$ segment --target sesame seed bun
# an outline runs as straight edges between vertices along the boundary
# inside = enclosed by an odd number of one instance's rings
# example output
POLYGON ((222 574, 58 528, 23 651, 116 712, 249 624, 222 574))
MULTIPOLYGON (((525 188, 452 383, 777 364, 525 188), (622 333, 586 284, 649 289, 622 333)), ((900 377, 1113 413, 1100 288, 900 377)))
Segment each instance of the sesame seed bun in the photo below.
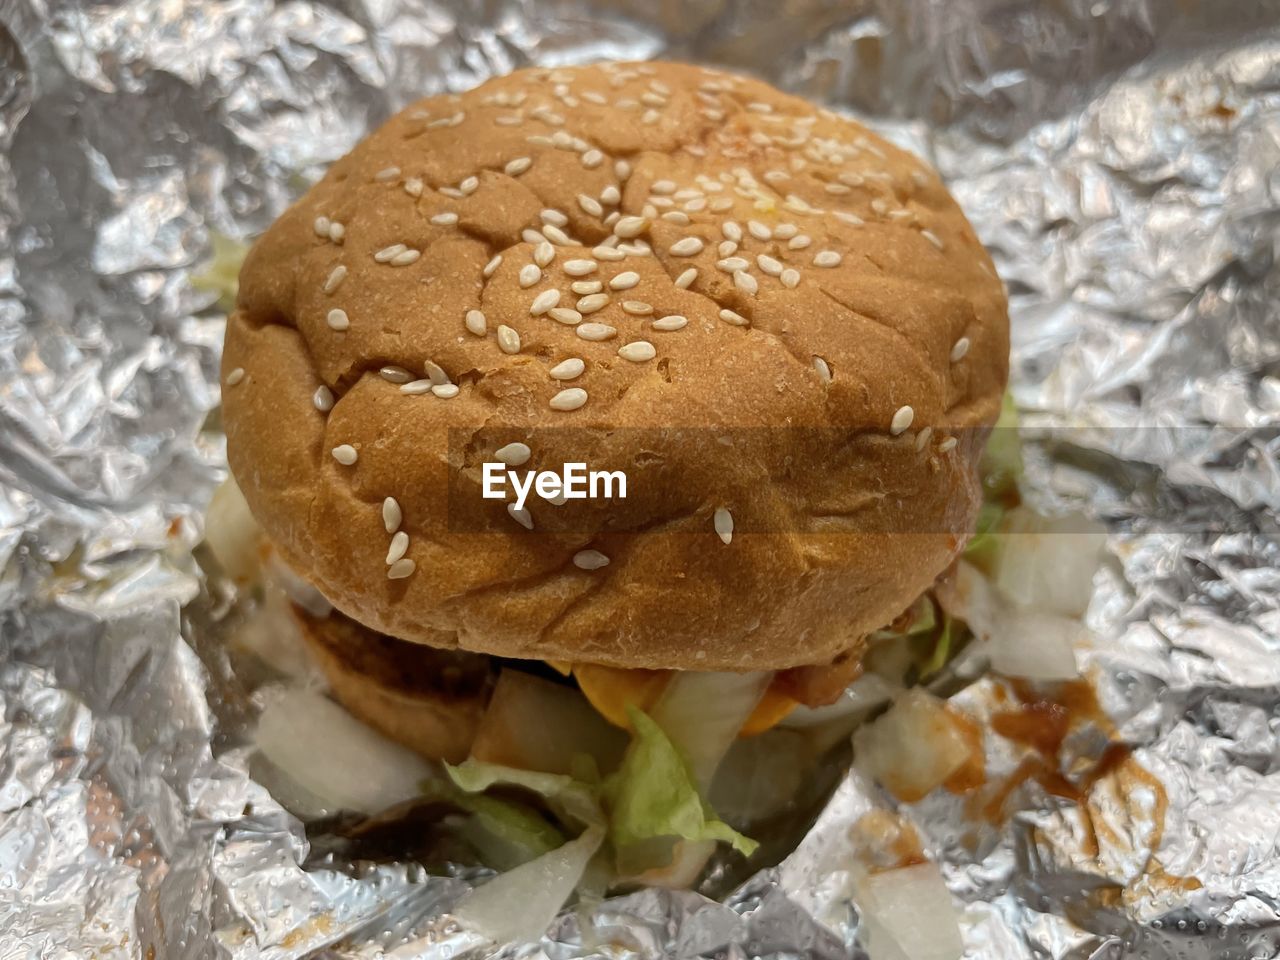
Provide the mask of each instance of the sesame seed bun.
POLYGON ((401 112, 344 158, 258 241, 246 260, 224 350, 224 419, 231 467, 255 516, 284 558, 347 615, 391 637, 494 655, 667 669, 778 669, 830 661, 905 609, 961 551, 981 499, 975 468, 1008 377, 1007 302, 988 256, 938 177, 915 158, 856 124, 753 80, 683 65, 654 63, 516 72, 461 95, 426 98, 401 112), (557 470, 568 460, 628 473, 628 498, 551 504, 533 497, 524 516, 480 496, 480 464, 523 451, 526 469, 557 470))

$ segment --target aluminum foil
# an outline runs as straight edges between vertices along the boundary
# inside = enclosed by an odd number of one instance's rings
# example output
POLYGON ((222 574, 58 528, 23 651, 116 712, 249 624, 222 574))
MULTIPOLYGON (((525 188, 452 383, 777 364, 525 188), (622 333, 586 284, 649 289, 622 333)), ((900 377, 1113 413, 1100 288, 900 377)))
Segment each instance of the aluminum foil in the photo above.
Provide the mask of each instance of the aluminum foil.
MULTIPOLYGON (((446 916, 469 886, 468 875, 428 877, 418 866, 354 864, 314 850, 302 826, 250 777, 251 685, 230 667, 217 635, 229 601, 192 563, 204 506, 225 468, 216 416, 222 319, 189 279, 208 262, 212 235, 253 237, 318 173, 403 102, 527 64, 667 56, 730 66, 862 116, 934 161, 992 250, 1012 296, 1015 390, 1030 441, 1025 494, 1035 502, 1078 506, 1110 524, 1109 560, 1088 613, 1094 640, 1081 655, 1112 736, 1132 744, 1132 757, 1080 805, 1060 800, 1032 780, 1010 793, 1011 815, 974 831, 962 800, 942 792, 898 811, 916 825, 955 897, 970 958, 1255 958, 1280 956, 1280 552, 1275 539, 1280 403, 1280 3, 1216 0, 722 0, 718 2, 353 0, 349 2, 0 0, 0 957, 451 957, 495 952, 446 916)), ((851 772, 795 853, 718 903, 691 892, 642 891, 560 919, 542 943, 503 947, 508 957, 861 956, 847 865, 852 824, 890 799, 851 772)), ((978 718, 998 709, 998 682, 986 677, 956 696, 978 718)), ((1011 775, 1021 758, 1006 740, 987 738, 987 778, 1011 775)), ((1065 748, 1084 764, 1098 756, 1098 730, 1065 748)))

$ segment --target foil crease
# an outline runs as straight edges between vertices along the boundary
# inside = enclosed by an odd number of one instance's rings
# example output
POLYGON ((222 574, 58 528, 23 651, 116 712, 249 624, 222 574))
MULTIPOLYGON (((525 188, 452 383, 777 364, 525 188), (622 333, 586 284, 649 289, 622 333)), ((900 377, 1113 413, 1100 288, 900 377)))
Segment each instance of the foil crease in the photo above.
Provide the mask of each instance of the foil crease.
MULTIPOLYGON (((850 772, 796 852, 718 903, 691 892, 642 891, 561 917, 541 943, 491 947, 447 919, 471 878, 314 855, 303 828, 250 774, 253 697, 218 645, 216 621, 227 602, 192 560, 209 494, 226 470, 216 420, 222 318, 189 279, 208 262, 212 235, 250 239, 367 131, 407 101, 527 64, 673 56, 745 70, 864 118, 936 163, 993 253, 1012 296, 1015 389, 1030 444, 1024 493, 1036 503, 1077 506, 1110 524, 1109 565, 1096 581, 1083 664, 1116 735, 1158 785, 1101 786, 1089 800, 1110 841, 1094 850, 1085 842, 1080 810, 1030 782, 1012 794, 1016 815, 967 835, 961 799, 940 793, 898 810, 918 828, 961 909, 968 957, 1280 957, 1280 556, 1274 539, 1280 414, 1280 3, 1197 0, 829 0, 666 2, 560 0, 284 2, 0 0, 0 955, 7 957, 578 957, 861 957, 848 856, 851 823, 889 798, 850 772)), ((996 709, 998 682, 987 677, 956 696, 978 718, 996 709)), ((1020 760, 1003 740, 987 739, 988 777, 1009 774, 1020 760)), ((1100 744, 1087 736, 1069 747, 1087 760, 1100 744)))

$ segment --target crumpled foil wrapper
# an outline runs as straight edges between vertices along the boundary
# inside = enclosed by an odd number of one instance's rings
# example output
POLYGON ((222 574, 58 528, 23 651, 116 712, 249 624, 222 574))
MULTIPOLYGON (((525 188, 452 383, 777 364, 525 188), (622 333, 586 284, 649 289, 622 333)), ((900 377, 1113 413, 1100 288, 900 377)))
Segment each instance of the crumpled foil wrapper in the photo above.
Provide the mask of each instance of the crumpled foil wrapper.
MULTIPOLYGON (((249 774, 252 699, 212 634, 227 599, 205 584, 192 557, 209 494, 226 469, 216 416, 222 319, 189 279, 208 263, 212 235, 255 236, 320 172, 399 106, 427 92, 459 90, 520 65, 654 57, 691 59, 761 74, 784 88, 859 114, 937 164, 992 251, 1012 296, 1015 389, 1028 439, 1025 493, 1035 503, 1077 506, 1110 524, 1109 563, 1097 581, 1083 663, 1118 738, 1132 744, 1141 782, 1113 778, 1090 796, 1091 843, 1080 810, 1030 781, 1010 793, 1015 815, 971 831, 961 799, 942 792, 904 808, 957 900, 969 958, 1255 958, 1280 956, 1280 548, 1275 540, 1280 436, 1280 3, 1207 0, 739 0, 659 2, 352 0, 348 2, 0 0, 0 957, 455 957, 496 952, 446 918, 469 876, 427 876, 421 867, 353 864, 311 853, 304 829, 249 774)), ((719 903, 691 892, 642 891, 560 919, 541 943, 502 947, 506 957, 862 957, 847 870, 851 823, 889 799, 851 772, 796 852, 719 903)), ((956 702, 979 718, 994 710, 994 680, 978 680, 956 702)), ((1007 742, 988 737, 988 778, 1011 774, 1019 760, 1007 742)))

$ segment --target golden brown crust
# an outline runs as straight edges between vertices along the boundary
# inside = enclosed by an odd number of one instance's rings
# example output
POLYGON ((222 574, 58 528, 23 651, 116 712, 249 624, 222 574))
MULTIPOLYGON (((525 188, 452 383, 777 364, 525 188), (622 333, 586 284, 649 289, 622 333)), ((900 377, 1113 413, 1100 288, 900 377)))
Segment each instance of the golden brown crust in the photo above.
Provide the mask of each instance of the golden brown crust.
POLYGON ((781 668, 828 661, 901 612, 958 553, 981 498, 974 470, 1007 379, 1008 327, 1004 296, 987 255, 935 173, 860 126, 751 80, 672 63, 517 72, 458 97, 431 97, 408 108, 363 142, 270 229, 247 258, 224 352, 224 375, 243 367, 245 378, 223 392, 230 464, 257 519, 290 563, 345 612, 379 631, 414 641, 510 656, 677 669, 781 668), (528 468, 556 469, 568 459, 629 473, 626 501, 531 502, 532 533, 478 493, 479 463, 514 439, 534 449, 528 468), (585 319, 615 326, 616 339, 588 343, 569 326, 529 312, 535 294, 553 288, 573 307, 572 283, 635 271, 640 281, 585 319), (624 215, 652 214, 640 238, 655 254, 608 261, 591 252, 606 237, 611 185, 624 215), (519 282, 536 249, 520 238, 549 209, 563 213, 567 238, 532 287, 519 282), (391 495, 402 507, 414 573, 388 580, 382 500, 391 495), (434 362, 461 388, 455 399, 407 395, 377 372, 394 363, 421 377, 434 362), (749 280, 717 267, 737 224, 749 280), (551 409, 551 397, 566 387, 584 387, 589 401, 573 412, 551 409), (642 338, 657 347, 654 360, 633 363, 616 355, 619 345, 642 338), (565 383, 547 372, 568 356, 585 360, 586 373, 565 383), (393 243, 422 253, 401 267, 374 258, 393 243), (736 534, 727 546, 712 529, 717 508, 732 512, 736 534), (610 557, 604 569, 579 570, 572 558, 587 547, 610 557), (500 323, 519 331, 520 352, 504 354, 494 333, 500 323), (339 397, 327 417, 312 406, 312 392, 324 383, 339 397), (341 244, 316 234, 318 216, 344 224, 341 244), (486 315, 486 335, 467 332, 464 316, 477 307, 486 315), (567 276, 567 260, 596 259, 590 277, 567 276), (908 404, 915 413, 909 430, 891 434, 895 413, 908 404), (654 331, 655 317, 686 315, 684 330, 654 331), (356 447, 358 462, 344 467, 329 452, 342 443, 356 447), (671 248, 688 236, 703 239, 702 252, 682 257, 671 248), (791 289, 760 254, 800 273, 791 289), (338 333, 326 321, 331 309, 345 310, 351 327, 338 333), (762 241, 749 230, 750 220, 785 235, 762 241), (653 315, 628 314, 622 301, 649 303, 653 315), (821 250, 841 255, 838 267, 814 264, 821 250), (748 327, 721 320, 722 308, 748 318, 748 327), (699 272, 687 290, 674 281, 691 266, 699 272), (347 274, 330 294, 325 283, 339 265, 347 274), (503 169, 521 156, 533 160, 527 171, 503 169), (822 357, 833 375, 827 383, 812 358, 822 357))
POLYGON ((291 605, 303 642, 327 679, 333 696, 357 718, 398 742, 427 757, 457 763, 468 756, 493 688, 489 657, 454 651, 442 651, 381 636, 338 613, 317 617, 291 605))

